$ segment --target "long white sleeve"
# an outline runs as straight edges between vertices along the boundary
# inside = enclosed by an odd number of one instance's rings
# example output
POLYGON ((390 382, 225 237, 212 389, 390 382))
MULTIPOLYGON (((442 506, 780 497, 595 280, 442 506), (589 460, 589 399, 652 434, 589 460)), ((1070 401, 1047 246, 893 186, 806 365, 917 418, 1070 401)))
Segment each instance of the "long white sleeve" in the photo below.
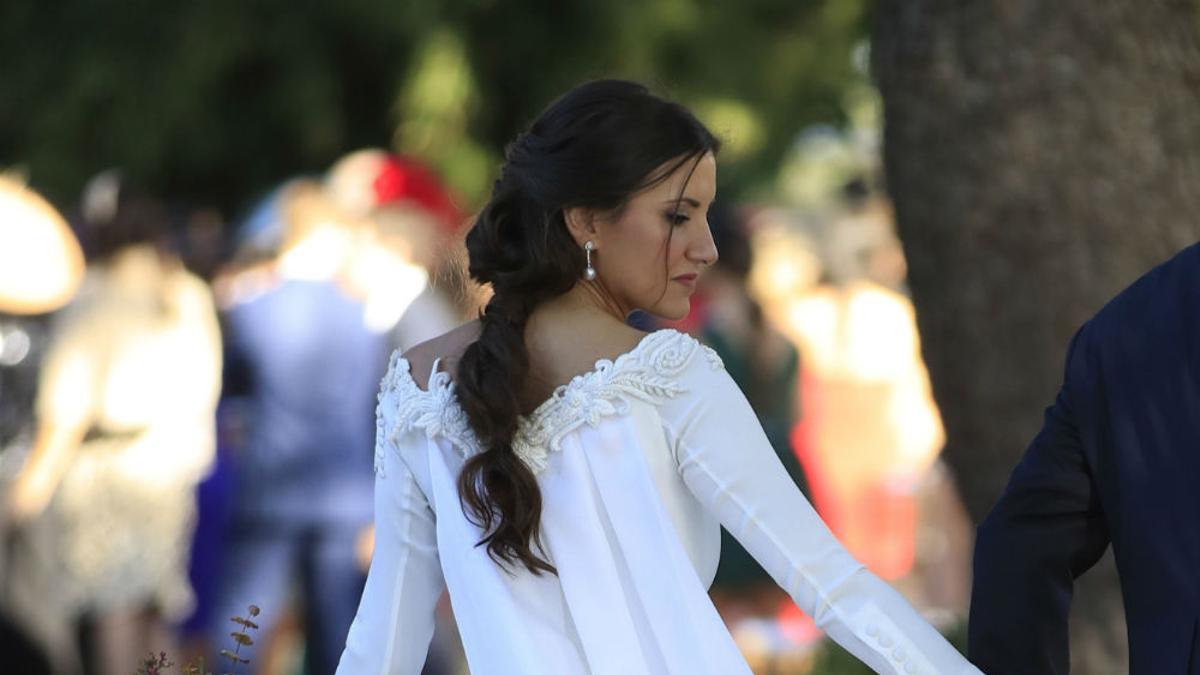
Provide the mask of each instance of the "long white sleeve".
POLYGON ((380 454, 380 465, 375 487, 375 549, 364 591, 337 671, 338 675, 418 675, 423 668, 434 628, 434 609, 444 585, 438 557, 434 513, 404 460, 387 440, 381 437, 378 442, 388 444, 380 454))
POLYGON ((859 563, 838 542, 788 476, 769 443, 745 397, 725 371, 696 358, 684 375, 687 393, 667 405, 667 423, 673 431, 678 468, 686 485, 701 503, 710 510, 791 597, 826 633, 876 672, 895 675, 979 673, 894 590, 859 563))

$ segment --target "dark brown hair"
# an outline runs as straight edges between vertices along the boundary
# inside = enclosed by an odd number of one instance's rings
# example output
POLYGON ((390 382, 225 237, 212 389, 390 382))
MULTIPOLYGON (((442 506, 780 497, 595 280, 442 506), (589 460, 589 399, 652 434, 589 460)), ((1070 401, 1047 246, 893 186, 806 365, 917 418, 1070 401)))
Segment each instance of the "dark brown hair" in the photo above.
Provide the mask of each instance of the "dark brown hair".
POLYGON ((469 274, 475 281, 492 286, 494 294, 481 314, 481 337, 466 349, 458 366, 456 392, 482 450, 466 462, 457 482, 465 514, 485 532, 478 545, 485 545, 492 558, 502 565, 522 565, 534 574, 556 570, 537 552, 542 502, 535 475, 512 450, 530 361, 523 333, 530 314, 540 303, 569 291, 583 276, 586 258, 564 223, 564 209, 576 207, 618 211, 636 193, 660 182, 686 163, 719 148, 719 141, 682 105, 657 97, 640 84, 616 80, 600 80, 579 85, 552 103, 507 149, 505 162, 489 199, 466 238, 469 274))
POLYGON ((108 263, 116 254, 128 247, 143 244, 153 244, 165 249, 171 231, 170 214, 165 204, 122 177, 118 170, 108 170, 94 177, 85 189, 78 232, 88 263, 108 263))

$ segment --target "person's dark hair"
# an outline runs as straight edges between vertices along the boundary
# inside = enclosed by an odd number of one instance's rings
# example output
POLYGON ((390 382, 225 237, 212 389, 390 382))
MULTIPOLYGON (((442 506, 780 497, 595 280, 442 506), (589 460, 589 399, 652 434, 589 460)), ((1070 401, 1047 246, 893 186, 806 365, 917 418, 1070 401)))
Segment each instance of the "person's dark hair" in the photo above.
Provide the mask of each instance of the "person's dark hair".
POLYGON ((466 237, 469 277, 491 287, 494 293, 481 315, 481 335, 463 354, 456 374, 456 394, 482 449, 466 462, 457 482, 464 512, 485 532, 478 545, 486 545, 489 555, 501 565, 522 565, 535 574, 556 571, 538 552, 542 499, 535 475, 512 450, 530 361, 524 337, 528 316, 540 303, 567 292, 583 278, 586 257, 565 226, 564 209, 578 207, 617 212, 637 193, 659 183, 680 167, 718 149, 719 141, 682 105, 662 99, 638 83, 602 79, 580 85, 553 102, 507 149, 505 161, 489 200, 466 237))
POLYGON ((92 263, 106 262, 116 253, 127 247, 140 244, 163 244, 170 231, 169 212, 164 204, 122 178, 119 172, 110 170, 95 176, 84 190, 79 236, 87 259, 92 263))
POLYGON ((743 218, 732 206, 718 200, 709 207, 708 219, 715 247, 721 253, 713 267, 727 272, 743 283, 750 275, 753 259, 751 244, 743 218))

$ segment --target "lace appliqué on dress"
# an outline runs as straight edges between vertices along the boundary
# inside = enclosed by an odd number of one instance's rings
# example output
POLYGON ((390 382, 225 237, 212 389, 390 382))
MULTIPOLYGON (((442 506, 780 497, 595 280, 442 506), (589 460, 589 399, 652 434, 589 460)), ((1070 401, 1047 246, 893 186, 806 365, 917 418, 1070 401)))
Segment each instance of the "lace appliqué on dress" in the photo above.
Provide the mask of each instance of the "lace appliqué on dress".
MULTIPOLYGON (((555 389, 555 393, 528 416, 521 418, 513 444, 514 451, 536 475, 545 469, 550 452, 560 450, 563 438, 585 425, 596 427, 602 419, 627 413, 633 399, 658 404, 685 391, 678 378, 699 351, 714 370, 724 367, 716 352, 689 336, 670 328, 649 334, 631 350, 611 360, 601 359, 592 370, 555 389)), ((457 403, 449 374, 437 371, 436 363, 427 390, 420 389, 412 378, 408 362, 397 354, 393 355, 381 387, 377 417, 376 473, 382 472, 383 446, 396 440, 399 434, 420 428, 431 438, 440 434, 467 455, 478 452, 478 446, 465 414, 457 403), (384 406, 390 406, 395 414, 393 426, 387 430, 384 406)))
POLYGON ((514 450, 535 474, 544 470, 550 451, 560 451, 562 440, 568 435, 585 425, 596 427, 603 418, 628 413, 630 400, 637 399, 653 404, 658 404, 685 391, 678 378, 698 350, 703 351, 715 368, 721 364, 716 353, 689 336, 673 330, 663 330, 648 335, 632 350, 611 361, 604 359, 597 362, 594 369, 557 388, 552 396, 527 417, 523 419, 513 443, 514 450))
POLYGON ((429 438, 440 435, 448 439, 465 454, 474 452, 476 444, 465 413, 458 405, 453 392, 453 384, 448 373, 438 371, 436 361, 426 390, 422 390, 411 377, 411 365, 397 351, 392 354, 387 372, 381 383, 376 411, 375 473, 383 477, 384 448, 393 445, 400 434, 416 429, 423 430, 429 438))

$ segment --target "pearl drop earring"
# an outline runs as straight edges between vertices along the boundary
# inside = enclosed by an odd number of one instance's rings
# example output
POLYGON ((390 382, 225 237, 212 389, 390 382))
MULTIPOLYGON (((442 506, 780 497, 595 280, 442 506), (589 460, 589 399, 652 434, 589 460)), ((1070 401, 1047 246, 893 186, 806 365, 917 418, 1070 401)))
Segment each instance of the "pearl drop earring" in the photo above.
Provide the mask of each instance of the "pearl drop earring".
POLYGON ((584 278, 589 281, 595 280, 597 275, 595 269, 592 264, 592 252, 595 248, 594 243, 590 240, 585 243, 584 247, 586 258, 586 267, 584 275, 584 278))

